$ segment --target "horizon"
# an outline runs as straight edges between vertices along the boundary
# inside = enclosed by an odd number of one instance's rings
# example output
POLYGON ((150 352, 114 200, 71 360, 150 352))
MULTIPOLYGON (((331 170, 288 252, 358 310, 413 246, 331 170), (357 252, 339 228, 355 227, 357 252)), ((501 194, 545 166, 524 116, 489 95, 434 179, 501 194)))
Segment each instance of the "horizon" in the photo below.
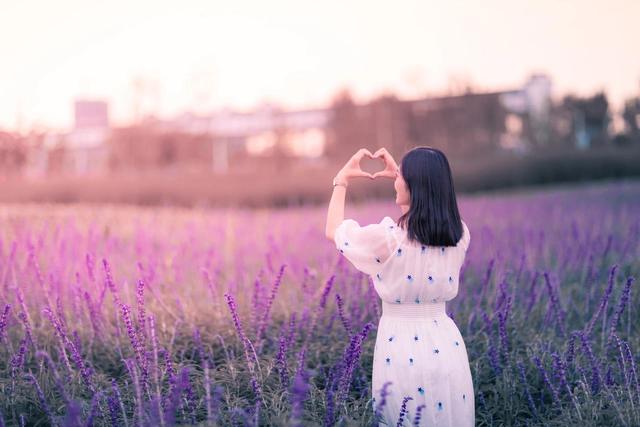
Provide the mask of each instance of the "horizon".
POLYGON ((640 2, 618 1, 604 5, 599 2, 545 1, 524 5, 495 0, 480 5, 454 1, 443 5, 407 0, 390 8, 365 2, 306 4, 285 0, 269 5, 247 1, 231 4, 192 1, 183 6, 175 2, 160 5, 144 0, 130 5, 123 1, 106 4, 67 0, 62 5, 38 5, 33 1, 1 6, 4 23, 0 32, 0 48, 11 61, 0 70, 0 129, 20 130, 40 127, 58 131, 72 127, 74 99, 96 99, 108 101, 111 126, 120 126, 150 114, 163 119, 189 111, 199 115, 225 108, 235 111, 252 110, 268 103, 287 109, 325 108, 340 90, 348 89, 356 102, 365 102, 387 92, 406 99, 453 94, 469 83, 475 93, 520 88, 531 74, 542 73, 551 77, 553 99, 566 95, 589 96, 604 90, 615 113, 625 99, 640 95, 640 56, 634 54, 632 40, 640 40, 640 28, 632 22, 640 13, 640 2))

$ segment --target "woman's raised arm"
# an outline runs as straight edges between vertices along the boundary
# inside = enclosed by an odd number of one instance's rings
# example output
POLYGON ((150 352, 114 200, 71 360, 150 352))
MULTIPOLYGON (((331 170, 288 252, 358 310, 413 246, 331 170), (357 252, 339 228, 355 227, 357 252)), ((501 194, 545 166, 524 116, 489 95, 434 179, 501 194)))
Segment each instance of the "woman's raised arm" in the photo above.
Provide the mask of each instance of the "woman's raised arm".
POLYGON ((336 229, 344 219, 344 209, 346 194, 346 189, 350 180, 356 177, 367 177, 373 180, 373 175, 363 171, 360 167, 360 160, 365 156, 373 159, 373 155, 369 150, 362 148, 355 153, 338 173, 335 177, 333 191, 328 209, 325 233, 327 238, 334 241, 334 234, 336 229))

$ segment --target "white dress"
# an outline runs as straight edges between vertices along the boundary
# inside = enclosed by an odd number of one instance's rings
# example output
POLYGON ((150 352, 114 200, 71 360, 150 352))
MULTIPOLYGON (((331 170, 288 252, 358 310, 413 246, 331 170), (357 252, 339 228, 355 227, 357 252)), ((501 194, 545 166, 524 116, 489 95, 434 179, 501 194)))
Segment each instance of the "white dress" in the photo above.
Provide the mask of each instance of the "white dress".
POLYGON ((405 231, 387 216, 380 223, 361 226, 352 219, 346 219, 337 227, 334 238, 337 249, 359 270, 371 276, 377 293, 382 301, 382 315, 379 321, 374 353, 372 381, 372 402, 374 411, 379 410, 382 425, 397 425, 404 396, 409 396, 402 425, 414 425, 416 409, 422 405, 419 425, 467 427, 475 424, 474 388, 465 343, 454 321, 445 312, 445 302, 457 296, 459 274, 470 240, 469 229, 463 220, 463 235, 455 247, 424 246, 408 240, 405 231), (385 382, 391 382, 387 387, 383 405, 381 391, 385 382))

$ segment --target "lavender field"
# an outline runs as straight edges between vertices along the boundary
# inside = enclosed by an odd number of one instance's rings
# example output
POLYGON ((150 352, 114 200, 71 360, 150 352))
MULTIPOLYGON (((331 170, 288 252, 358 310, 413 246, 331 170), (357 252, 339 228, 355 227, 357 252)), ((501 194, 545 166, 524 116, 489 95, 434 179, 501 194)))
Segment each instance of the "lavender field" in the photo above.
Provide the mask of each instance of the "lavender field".
MULTIPOLYGON (((107 206, 0 205, 0 425, 90 425, 135 426, 214 425, 372 425, 370 379, 374 342, 381 306, 370 279, 353 268, 324 236, 325 206, 283 210, 193 210, 107 206)), ((640 425, 640 387, 639 380, 640 328, 638 280, 640 273, 640 181, 622 181, 515 193, 459 197, 460 213, 471 231, 471 241, 460 279, 460 294, 446 306, 466 341, 474 381, 477 425, 640 425)), ((347 205, 346 215, 364 224, 379 221, 385 214, 397 219, 400 210, 392 203, 372 202, 365 205, 347 205)), ((416 414, 408 413, 404 425, 414 424, 416 414)))

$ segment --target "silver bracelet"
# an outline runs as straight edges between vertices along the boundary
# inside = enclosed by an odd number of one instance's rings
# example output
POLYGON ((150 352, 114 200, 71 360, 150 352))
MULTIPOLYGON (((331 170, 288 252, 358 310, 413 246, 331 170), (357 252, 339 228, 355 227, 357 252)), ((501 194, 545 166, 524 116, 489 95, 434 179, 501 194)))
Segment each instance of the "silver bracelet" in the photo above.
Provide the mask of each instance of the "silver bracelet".
POLYGON ((335 177, 333 180, 333 187, 335 188, 337 186, 344 186, 346 189, 348 185, 345 181, 344 183, 342 182, 337 181, 337 180, 335 177))

